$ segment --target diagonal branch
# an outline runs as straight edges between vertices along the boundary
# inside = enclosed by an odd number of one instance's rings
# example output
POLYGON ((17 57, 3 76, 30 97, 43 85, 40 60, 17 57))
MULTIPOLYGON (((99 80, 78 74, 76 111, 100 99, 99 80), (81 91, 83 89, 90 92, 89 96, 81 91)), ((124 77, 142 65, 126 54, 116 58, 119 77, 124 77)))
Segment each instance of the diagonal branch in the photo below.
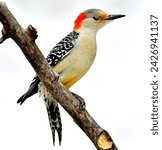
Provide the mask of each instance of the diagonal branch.
POLYGON ((39 49, 35 42, 35 40, 37 37, 37 31, 30 25, 27 30, 23 29, 12 14, 7 7, 5 3, 1 2, 0 3, 0 20, 3 25, 2 34, 3 35, 0 40, 0 43, 3 43, 7 38, 11 38, 15 41, 22 51, 34 69, 40 79, 51 94, 69 114, 73 119, 76 124, 81 128, 94 144, 98 150, 117 150, 117 148, 114 143, 108 132, 101 128, 90 115, 87 111, 86 109, 80 109, 78 100, 65 88, 64 87, 61 83, 57 82, 57 78, 56 73, 54 73, 39 49))

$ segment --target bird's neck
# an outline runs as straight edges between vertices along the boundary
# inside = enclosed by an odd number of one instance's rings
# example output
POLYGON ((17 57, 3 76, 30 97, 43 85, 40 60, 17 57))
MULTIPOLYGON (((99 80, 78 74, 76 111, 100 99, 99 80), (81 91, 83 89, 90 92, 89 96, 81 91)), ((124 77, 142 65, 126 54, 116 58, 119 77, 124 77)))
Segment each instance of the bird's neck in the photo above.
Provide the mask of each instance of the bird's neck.
POLYGON ((74 31, 76 31, 83 35, 85 34, 87 36, 94 38, 96 38, 96 35, 98 30, 94 29, 92 29, 81 27, 83 28, 81 28, 77 30, 74 31))

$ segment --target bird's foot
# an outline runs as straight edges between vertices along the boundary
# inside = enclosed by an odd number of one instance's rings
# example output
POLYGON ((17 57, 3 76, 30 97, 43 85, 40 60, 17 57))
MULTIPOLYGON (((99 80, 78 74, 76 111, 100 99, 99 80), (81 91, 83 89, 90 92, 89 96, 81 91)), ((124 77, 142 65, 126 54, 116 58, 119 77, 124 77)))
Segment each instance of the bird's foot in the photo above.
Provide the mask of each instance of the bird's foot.
POLYGON ((79 101, 80 105, 80 109, 82 109, 82 110, 86 108, 86 104, 83 98, 79 96, 79 95, 72 92, 70 93, 79 101))

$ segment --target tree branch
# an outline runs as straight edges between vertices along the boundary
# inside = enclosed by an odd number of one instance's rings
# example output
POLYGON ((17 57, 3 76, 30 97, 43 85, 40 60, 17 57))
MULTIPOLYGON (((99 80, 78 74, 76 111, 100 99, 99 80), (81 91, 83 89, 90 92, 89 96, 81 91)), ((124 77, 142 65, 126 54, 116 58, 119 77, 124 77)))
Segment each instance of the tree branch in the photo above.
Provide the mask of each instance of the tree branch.
POLYGON ((26 29, 28 30, 23 29, 9 10, 4 2, 0 2, 0 20, 3 25, 2 33, 2 37, 0 39, 0 43, 3 43, 7 38, 11 38, 15 41, 22 51, 34 69, 40 79, 51 94, 58 102, 69 114, 73 119, 75 122, 85 133, 91 140, 94 144, 98 150, 117 150, 117 148, 114 143, 108 132, 101 128, 90 115, 87 111, 86 109, 80 109, 80 105, 78 101, 61 83, 57 82, 57 78, 56 73, 53 72, 50 66, 47 62, 44 56, 43 56, 35 42, 35 40, 37 37, 37 32, 31 25, 26 29))

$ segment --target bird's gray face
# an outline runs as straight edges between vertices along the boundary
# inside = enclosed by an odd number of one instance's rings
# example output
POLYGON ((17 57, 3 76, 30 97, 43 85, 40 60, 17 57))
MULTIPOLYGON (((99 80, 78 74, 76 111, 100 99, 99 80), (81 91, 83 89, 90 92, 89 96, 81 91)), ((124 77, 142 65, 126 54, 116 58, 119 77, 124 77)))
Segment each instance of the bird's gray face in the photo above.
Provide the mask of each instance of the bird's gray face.
POLYGON ((79 15, 75 22, 75 25, 74 29, 91 29, 97 31, 107 24, 113 21, 113 20, 126 16, 124 15, 110 15, 101 10, 97 9, 90 9, 85 11, 79 15))

